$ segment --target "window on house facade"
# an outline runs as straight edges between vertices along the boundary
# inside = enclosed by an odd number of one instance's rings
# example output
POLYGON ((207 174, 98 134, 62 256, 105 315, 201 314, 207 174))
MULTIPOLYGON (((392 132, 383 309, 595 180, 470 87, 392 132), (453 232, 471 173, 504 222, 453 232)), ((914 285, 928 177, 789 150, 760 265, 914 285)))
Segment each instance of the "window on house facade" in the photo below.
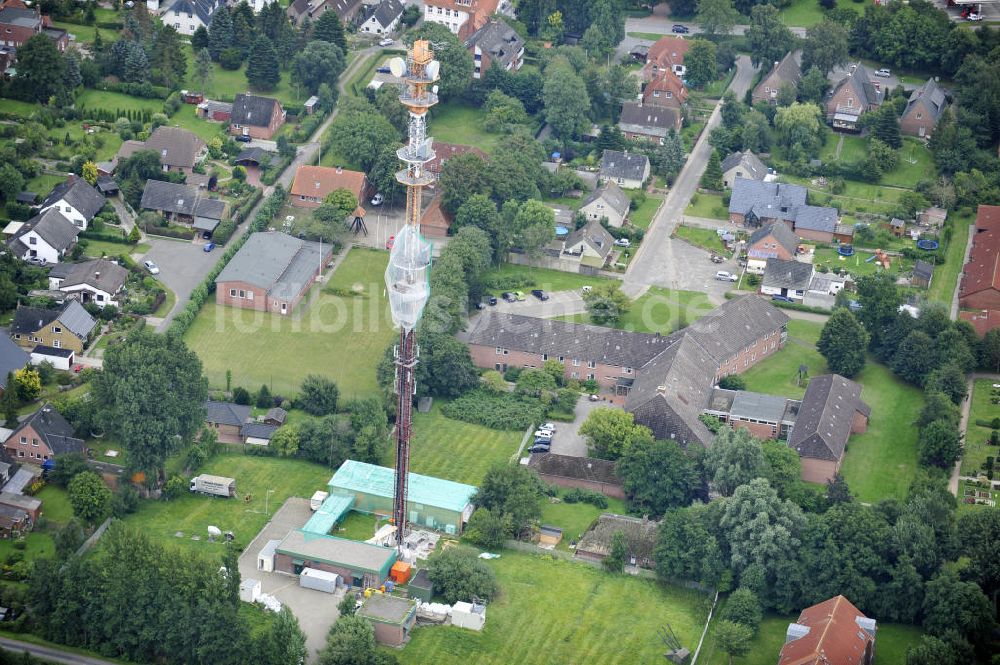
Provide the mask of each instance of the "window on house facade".
POLYGON ((634 370, 630 367, 624 367, 623 370, 625 374, 631 374, 633 371, 634 370))
POLYGON ((57 334, 62 332, 61 327, 55 326, 54 325, 51 329, 52 332, 57 334))
POLYGON ((254 298, 254 293, 251 291, 247 291, 247 299, 252 301, 254 298))
POLYGON ((576 367, 577 367, 581 364, 580 363, 579 359, 575 358, 573 358, 572 361, 572 365, 576 367))
POLYGON ((53 340, 53 344, 52 344, 54 348, 61 348, 61 341, 59 340, 53 340))
POLYGON ((587 378, 589 380, 594 380, 595 378, 595 374, 593 373, 588 373, 587 378))
POLYGON ((27 444, 27 439, 25 436, 21 436, 20 438, 20 442, 22 445, 27 444))
POLYGON ((500 347, 496 347, 495 351, 496 355, 501 355, 502 353, 502 348, 500 347))
POLYGON ((240 299, 245 298, 245 290, 239 290, 239 297, 242 298, 240 299))
POLYGON ((916 115, 916 117, 918 120, 922 119, 922 113, 918 112, 916 115))
POLYGON ((587 363, 588 368, 596 368, 596 362, 591 360, 592 361, 588 361, 588 365, 587 363))
POLYGON ((579 373, 577 372, 572 372, 571 374, 571 378, 574 379, 578 379, 579 377, 579 373))
POLYGON ((232 297, 236 297, 237 294, 236 289, 230 289, 230 296, 232 297))

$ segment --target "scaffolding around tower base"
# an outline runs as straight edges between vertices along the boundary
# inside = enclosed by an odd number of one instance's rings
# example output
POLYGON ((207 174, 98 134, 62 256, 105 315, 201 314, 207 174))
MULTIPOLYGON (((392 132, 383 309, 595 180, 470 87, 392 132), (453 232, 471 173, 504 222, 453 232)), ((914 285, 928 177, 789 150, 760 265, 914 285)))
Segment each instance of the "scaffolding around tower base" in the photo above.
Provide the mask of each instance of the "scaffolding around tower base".
POLYGON ((407 225, 400 230, 394 241, 385 275, 391 312, 394 323, 405 331, 413 330, 420 317, 429 297, 429 276, 431 261, 432 245, 421 236, 418 227, 407 225))

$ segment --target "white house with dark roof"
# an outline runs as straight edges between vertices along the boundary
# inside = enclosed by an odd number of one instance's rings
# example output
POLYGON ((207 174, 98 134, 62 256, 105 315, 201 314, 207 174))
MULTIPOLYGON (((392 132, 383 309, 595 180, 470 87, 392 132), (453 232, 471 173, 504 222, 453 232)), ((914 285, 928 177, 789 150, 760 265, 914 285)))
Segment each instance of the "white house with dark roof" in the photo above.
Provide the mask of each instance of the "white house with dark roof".
POLYGON ((369 7, 357 31, 364 33, 381 35, 390 33, 396 30, 404 10, 403 3, 398 0, 381 0, 381 2, 369 7))
POLYGON ((8 245, 16 257, 26 260, 32 259, 54 264, 59 262, 76 242, 80 229, 53 207, 52 207, 22 224, 8 241, 8 245))
POLYGON ((607 219, 609 225, 618 228, 623 226, 630 210, 631 200, 625 192, 613 181, 608 181, 602 186, 592 192, 584 201, 579 210, 589 220, 596 220, 607 219))
POLYGON ((766 260, 766 265, 760 288, 760 294, 767 296, 778 296, 790 299, 795 302, 801 302, 810 288, 813 274, 813 264, 791 260, 784 260, 777 258, 771 258, 766 260))
POLYGON ((753 180, 763 181, 768 173, 766 165, 751 151, 732 153, 722 161, 721 166, 724 187, 731 188, 738 177, 753 180))
POLYGON ((104 196, 82 178, 71 176, 68 180, 56 186, 50 193, 40 207, 40 212, 44 212, 51 208, 55 208, 67 219, 82 230, 86 230, 90 222, 102 208, 105 202, 104 196))
POLYGON ((216 10, 225 3, 220 0, 176 0, 161 14, 161 21, 166 25, 174 27, 179 34, 190 36, 194 34, 198 27, 208 27, 216 10))
POLYGON ((215 280, 217 304, 285 315, 291 312, 313 284, 332 255, 332 246, 303 240, 280 232, 261 232, 252 234, 215 280))
POLYGON ((474 62, 473 78, 480 79, 490 67, 495 66, 508 71, 518 71, 523 64, 524 49, 525 41, 507 23, 500 19, 492 18, 485 25, 471 34, 465 42, 465 46, 472 53, 474 62))
POLYGON ((110 260, 101 258, 73 264, 62 264, 53 268, 49 274, 49 289, 61 291, 68 294, 73 294, 84 303, 93 303, 102 309, 107 305, 119 307, 119 297, 122 292, 128 277, 128 272, 125 268, 110 260))
POLYGON ((645 155, 638 153, 605 149, 602 157, 599 176, 602 182, 612 181, 624 189, 636 189, 641 188, 643 184, 650 176, 650 164, 648 159, 645 155))
POLYGON ((582 227, 570 233, 564 243, 563 254, 579 258, 581 265, 599 270, 604 267, 613 248, 614 239, 606 229, 597 220, 590 220, 582 227))

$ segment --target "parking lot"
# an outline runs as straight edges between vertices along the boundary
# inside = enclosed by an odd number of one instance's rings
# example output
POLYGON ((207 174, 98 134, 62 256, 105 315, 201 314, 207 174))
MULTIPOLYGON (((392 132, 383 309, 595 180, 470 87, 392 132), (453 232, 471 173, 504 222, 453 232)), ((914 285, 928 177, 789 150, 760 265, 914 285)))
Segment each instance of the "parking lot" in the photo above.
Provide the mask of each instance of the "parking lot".
POLYGON ((329 629, 339 616, 338 605, 344 594, 343 589, 334 594, 299 587, 298 577, 279 573, 270 573, 257 570, 257 556, 270 539, 282 539, 290 530, 300 528, 312 515, 308 499, 293 497, 287 500, 274 514, 257 536, 246 548, 239 558, 239 571, 242 579, 256 579, 261 582, 262 592, 274 596, 292 611, 306 637, 306 644, 309 662, 316 662, 317 652, 324 647, 329 629))
POLYGON ((583 436, 579 434, 579 428, 593 409, 603 406, 611 406, 606 402, 592 402, 584 397, 578 401, 575 411, 576 417, 572 423, 555 423, 557 427, 556 433, 553 437, 550 452, 556 454, 580 457, 585 457, 588 453, 587 443, 583 436))
MULTIPOLYGON (((155 277, 177 295, 177 302, 173 311, 179 311, 187 302, 191 292, 206 276, 219 258, 221 251, 205 252, 203 242, 194 243, 190 241, 165 239, 151 236, 146 239, 152 248, 139 261, 151 260, 159 267, 160 273, 155 277)), ((160 327, 165 329, 172 317, 168 315, 160 327)))

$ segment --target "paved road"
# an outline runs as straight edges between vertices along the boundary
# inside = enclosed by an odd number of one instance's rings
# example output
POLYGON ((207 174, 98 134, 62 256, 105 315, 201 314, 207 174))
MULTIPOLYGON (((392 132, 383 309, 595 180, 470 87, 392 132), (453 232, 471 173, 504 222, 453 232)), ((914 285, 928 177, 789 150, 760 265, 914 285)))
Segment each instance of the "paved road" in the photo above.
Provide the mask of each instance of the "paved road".
POLYGON ((110 661, 78 654, 51 647, 38 645, 7 638, 0 637, 0 648, 17 653, 26 652, 38 658, 51 662, 69 665, 116 665, 110 661))
MULTIPOLYGON (((712 149, 708 142, 709 132, 720 124, 720 110, 717 106, 672 188, 655 216, 635 257, 629 267, 624 279, 625 289, 628 293, 640 292, 643 286, 656 285, 670 288, 703 291, 719 303, 730 285, 713 279, 719 269, 734 271, 736 266, 728 264, 717 265, 709 261, 705 252, 680 241, 672 240, 670 236, 682 217, 684 211, 696 190, 712 149)), ((750 85, 755 72, 747 56, 741 55, 737 60, 737 71, 730 87, 740 99, 750 85)))
MULTIPOLYGON (((631 49, 638 44, 651 45, 651 40, 631 36, 627 33, 648 33, 660 35, 671 35, 673 25, 678 24, 686 26, 690 31, 689 35, 700 34, 703 30, 696 24, 689 21, 676 21, 663 16, 652 15, 644 18, 626 18, 626 36, 616 49, 616 55, 619 59, 627 56, 631 49)), ((807 29, 799 27, 793 27, 789 29, 798 37, 804 37, 807 29)), ((742 35, 749 26, 745 25, 736 25, 731 34, 742 35)))

